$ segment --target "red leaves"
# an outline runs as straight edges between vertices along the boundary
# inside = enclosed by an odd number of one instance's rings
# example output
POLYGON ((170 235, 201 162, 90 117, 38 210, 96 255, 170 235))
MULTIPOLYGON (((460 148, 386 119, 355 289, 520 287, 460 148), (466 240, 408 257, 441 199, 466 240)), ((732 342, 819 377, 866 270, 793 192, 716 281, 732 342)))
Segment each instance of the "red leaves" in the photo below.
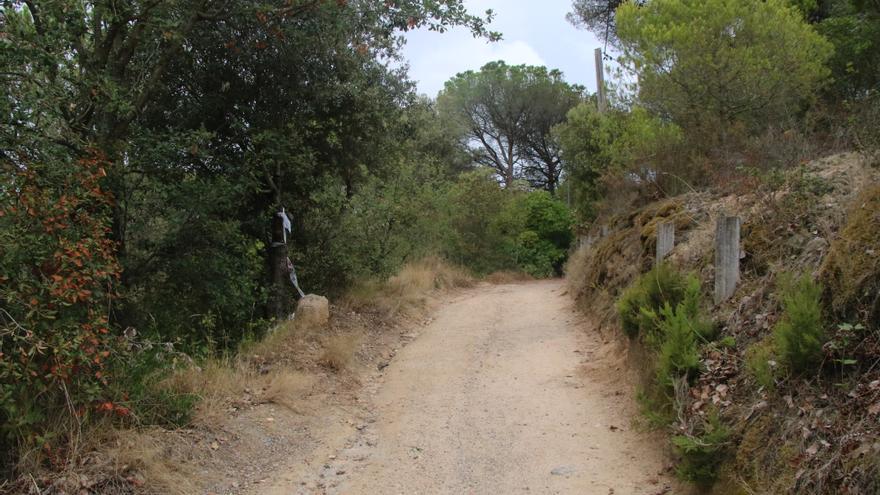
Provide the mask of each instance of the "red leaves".
MULTIPOLYGON (((106 395, 107 377, 104 367, 114 354, 108 325, 107 304, 114 296, 113 283, 121 275, 114 244, 110 237, 112 194, 102 185, 111 167, 100 154, 94 154, 75 163, 29 164, 21 170, 12 174, 9 188, 14 194, 0 195, 0 208, 3 226, 13 229, 12 245, 3 247, 14 253, 15 266, 0 266, 3 297, 13 303, 6 308, 22 328, 4 336, 2 350, 6 352, 0 371, 0 382, 15 384, 10 390, 14 400, 25 400, 35 389, 60 391, 59 387, 45 387, 57 382, 65 382, 73 406, 79 410, 92 408, 97 399, 106 395)), ((110 403, 110 410, 121 416, 130 414, 127 408, 110 403)))

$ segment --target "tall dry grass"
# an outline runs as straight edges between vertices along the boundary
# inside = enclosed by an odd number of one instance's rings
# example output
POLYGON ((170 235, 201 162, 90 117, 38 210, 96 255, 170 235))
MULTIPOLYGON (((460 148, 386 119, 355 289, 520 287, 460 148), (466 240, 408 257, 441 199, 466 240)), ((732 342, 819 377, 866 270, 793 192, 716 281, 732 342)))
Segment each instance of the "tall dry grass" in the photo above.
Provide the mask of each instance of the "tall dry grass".
POLYGON ((375 312, 389 319, 410 311, 423 309, 429 296, 439 291, 473 286, 475 282, 474 278, 463 269, 452 264, 437 256, 429 256, 406 264, 399 273, 383 281, 366 281, 356 285, 343 299, 343 303, 351 308, 375 312))
MULTIPOLYGON (((241 404, 273 403, 300 414, 307 405, 306 398, 313 390, 321 372, 299 371, 315 363, 338 373, 355 365, 365 334, 363 327, 341 329, 310 328, 299 322, 291 321, 282 323, 261 340, 243 345, 234 357, 210 358, 173 371, 152 386, 173 396, 194 396, 198 399, 191 416, 192 424, 206 430, 220 429, 241 404)), ((82 434, 87 440, 80 450, 94 459, 77 463, 78 469, 70 474, 69 493, 80 491, 82 475, 86 474, 101 485, 93 487, 104 493, 129 493, 133 488, 139 493, 185 494, 198 492, 202 482, 191 459, 195 455, 186 439, 174 440, 174 430, 156 436, 156 429, 120 428, 109 423, 82 434)), ((474 285, 474 279, 463 270, 437 257, 429 257, 408 264, 396 275, 382 281, 374 281, 358 285, 345 299, 348 308, 380 313, 390 319, 409 311, 423 308, 428 297, 439 291, 474 285)))

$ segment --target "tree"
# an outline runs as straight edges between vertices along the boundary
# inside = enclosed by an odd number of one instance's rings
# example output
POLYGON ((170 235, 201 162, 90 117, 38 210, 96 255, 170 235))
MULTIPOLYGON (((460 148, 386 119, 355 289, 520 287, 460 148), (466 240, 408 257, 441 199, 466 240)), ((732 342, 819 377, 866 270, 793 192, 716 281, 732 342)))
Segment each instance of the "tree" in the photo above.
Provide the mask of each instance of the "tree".
POLYGON ((817 29, 835 45, 835 51, 829 62, 834 79, 831 89, 836 94, 855 99, 862 98, 880 89, 880 3, 867 0, 836 0, 831 2, 824 15, 817 25, 817 29))
POLYGON ((631 179, 636 178, 638 183, 657 186, 661 191, 672 192, 675 183, 681 183, 678 147, 682 140, 681 130, 676 126, 651 115, 643 107, 634 107, 627 111, 617 109, 604 113, 599 113, 594 103, 589 102, 580 104, 569 112, 566 122, 557 126, 553 130, 560 144, 565 166, 565 172, 577 211, 582 218, 590 220, 595 212, 595 203, 608 193, 603 186, 603 180, 610 174, 621 174, 631 179))
MULTIPOLYGON (((389 68, 379 56, 396 57, 399 31, 421 27, 441 31, 452 25, 464 25, 477 35, 497 38, 485 28, 489 17, 470 16, 459 1, 329 2, 318 0, 222 1, 0 0, 0 114, 0 333, 3 337, 0 363, 0 472, 19 447, 35 452, 50 451, 65 439, 47 430, 61 423, 66 410, 76 422, 107 399, 126 400, 127 394, 111 395, 115 390, 102 364, 129 324, 144 338, 184 344, 177 349, 193 353, 233 350, 244 337, 266 329, 269 268, 282 254, 311 269, 311 287, 324 288, 338 281, 339 273, 320 272, 320 261, 302 257, 333 245, 334 226, 306 224, 310 218, 351 218, 385 194, 372 186, 393 174, 408 151, 405 113, 415 97, 404 72, 389 68), (283 249, 269 251, 269 222, 281 204, 295 210, 296 237, 283 249)), ((396 212, 401 199, 366 216, 415 230, 413 216, 396 212)), ((364 255, 404 257, 399 239, 391 239, 364 255)), ((123 371, 129 370, 124 353, 117 358, 123 371)))
POLYGON ((642 6, 630 3, 623 4, 616 12, 617 31, 623 51, 621 60, 638 75, 640 102, 651 111, 680 125, 706 149, 717 144, 725 144, 734 129, 741 127, 747 132, 761 131, 770 123, 782 120, 798 111, 802 103, 812 97, 829 73, 825 65, 833 47, 806 24, 801 13, 782 0, 653 0, 642 6))
POLYGON ((584 88, 580 86, 570 85, 561 79, 561 74, 557 71, 550 71, 545 78, 542 74, 533 81, 527 91, 528 105, 521 128, 521 144, 524 150, 525 159, 523 169, 524 176, 533 187, 544 189, 554 194, 558 186, 562 169, 562 160, 559 143, 551 132, 553 127, 566 121, 567 112, 583 101, 584 88))
MULTIPOLYGON (((123 269, 124 302, 113 311, 117 324, 155 325, 164 331, 203 326, 173 318, 174 313, 198 314, 212 330, 196 330, 200 340, 215 340, 231 331, 238 336, 249 327, 242 322, 262 316, 264 276, 253 272, 254 260, 276 267, 288 254, 286 249, 268 249, 268 221, 283 204, 304 211, 320 207, 309 197, 315 186, 339 177, 350 198, 369 173, 378 173, 398 150, 394 142, 400 108, 408 104, 410 86, 402 72, 391 71, 376 60, 379 55, 395 56, 397 32, 421 27, 441 31, 452 25, 464 25, 476 35, 498 38, 486 29, 488 18, 469 15, 460 3, 411 0, 393 3, 300 1, 159 2, 155 0, 38 2, 9 0, 0 2, 3 30, 0 76, 8 89, 0 100, 0 111, 11 117, 0 122, 0 154, 23 168, 36 161, 50 162, 94 144, 108 157, 106 185, 114 194, 112 237, 123 269), (160 303, 168 292, 188 295, 177 300, 187 311, 160 303), (170 317, 161 326, 155 317, 164 312, 170 317)), ((304 235, 296 240, 298 247, 315 240, 304 235)))
MULTIPOLYGON (((627 0, 573 0, 572 11, 565 16, 569 22, 576 26, 582 26, 593 32, 606 41, 616 45, 617 41, 615 17, 616 11, 627 0)), ((630 0, 633 4, 641 6, 645 4, 647 0, 630 0)))
POLYGON ((457 75, 447 83, 438 98, 438 107, 444 119, 459 130, 463 146, 471 150, 474 163, 494 169, 505 187, 510 187, 517 179, 528 179, 533 186, 554 191, 558 183, 560 170, 558 146, 552 140, 550 128, 564 120, 566 112, 580 101, 584 88, 564 82, 561 72, 540 67, 522 65, 510 66, 502 62, 492 62, 482 67, 479 72, 469 71, 457 75))

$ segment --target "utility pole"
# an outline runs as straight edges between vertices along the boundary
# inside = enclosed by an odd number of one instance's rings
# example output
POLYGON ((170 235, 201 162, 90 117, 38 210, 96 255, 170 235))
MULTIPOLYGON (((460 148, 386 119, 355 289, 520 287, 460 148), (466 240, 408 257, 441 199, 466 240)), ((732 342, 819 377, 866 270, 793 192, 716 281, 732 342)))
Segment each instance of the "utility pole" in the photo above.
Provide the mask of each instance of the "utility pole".
POLYGON ((597 83, 597 105, 599 113, 605 113, 607 106, 604 79, 604 71, 603 54, 601 48, 595 48, 595 55, 596 77, 597 83))

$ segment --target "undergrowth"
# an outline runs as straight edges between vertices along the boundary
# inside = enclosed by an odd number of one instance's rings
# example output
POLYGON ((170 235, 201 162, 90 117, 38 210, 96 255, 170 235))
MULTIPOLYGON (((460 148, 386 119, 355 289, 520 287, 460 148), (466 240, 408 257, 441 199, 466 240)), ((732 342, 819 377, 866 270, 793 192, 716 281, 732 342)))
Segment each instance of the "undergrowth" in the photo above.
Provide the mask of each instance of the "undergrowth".
MULTIPOLYGON (((702 346, 710 344, 716 336, 715 326, 702 309, 700 282, 694 275, 685 275, 663 263, 640 277, 623 293, 617 305, 625 332, 632 338, 638 337, 647 352, 655 371, 641 387, 639 398, 647 422, 656 427, 670 426, 679 418, 684 407, 689 387, 700 372, 702 346)), ((673 436, 672 443, 680 461, 676 472, 684 479, 700 483, 711 483, 717 475, 717 470, 723 461, 729 432, 717 412, 712 412, 695 432, 673 436)))
POLYGON ((803 373, 813 370, 821 363, 823 356, 823 345, 826 341, 821 305, 821 287, 806 275, 794 280, 784 279, 780 298, 784 314, 773 330, 776 351, 784 364, 794 373, 803 373))
POLYGON ((695 434, 674 436, 672 440, 675 451, 681 459, 676 469, 677 474, 683 479, 694 482, 700 485, 711 485, 717 478, 720 465, 724 461, 730 435, 730 430, 723 422, 717 411, 711 411, 703 422, 699 431, 695 434))
POLYGON ((616 305, 623 329, 630 338, 635 338, 641 335, 649 338, 657 330, 658 314, 665 305, 674 307, 684 300, 688 285, 688 279, 665 263, 661 263, 640 277, 629 287, 623 292, 616 305))

